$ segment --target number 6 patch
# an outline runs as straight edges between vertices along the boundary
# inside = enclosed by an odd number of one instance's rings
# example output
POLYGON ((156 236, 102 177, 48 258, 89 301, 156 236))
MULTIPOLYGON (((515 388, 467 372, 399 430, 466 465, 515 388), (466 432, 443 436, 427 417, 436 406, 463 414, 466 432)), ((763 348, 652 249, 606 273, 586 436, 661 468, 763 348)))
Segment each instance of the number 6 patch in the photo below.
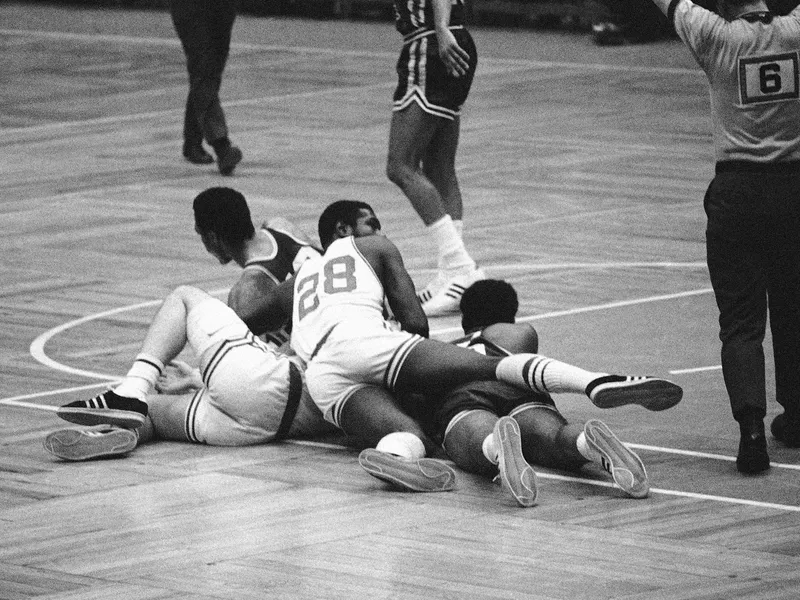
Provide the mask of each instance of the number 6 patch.
POLYGON ((797 52, 739 59, 739 84, 742 104, 746 105, 755 103, 779 101, 798 98, 798 74, 800 70, 798 66, 798 55, 797 52))

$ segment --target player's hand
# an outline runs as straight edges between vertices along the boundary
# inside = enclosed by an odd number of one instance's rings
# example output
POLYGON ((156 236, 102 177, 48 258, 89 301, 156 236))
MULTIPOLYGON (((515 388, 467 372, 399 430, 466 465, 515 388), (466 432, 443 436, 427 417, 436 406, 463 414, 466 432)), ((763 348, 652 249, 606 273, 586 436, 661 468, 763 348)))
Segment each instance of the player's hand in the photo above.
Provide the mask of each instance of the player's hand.
POLYGON ((469 66, 469 54, 462 48, 458 44, 453 34, 449 29, 445 29, 441 33, 437 33, 437 37, 440 57, 447 69, 449 74, 455 77, 459 77, 464 75, 468 72, 469 66))
POLYGON ((200 377, 199 371, 183 361, 174 360, 170 362, 165 371, 158 379, 155 386, 158 392, 164 394, 180 394, 195 391, 202 387, 202 381, 200 377))

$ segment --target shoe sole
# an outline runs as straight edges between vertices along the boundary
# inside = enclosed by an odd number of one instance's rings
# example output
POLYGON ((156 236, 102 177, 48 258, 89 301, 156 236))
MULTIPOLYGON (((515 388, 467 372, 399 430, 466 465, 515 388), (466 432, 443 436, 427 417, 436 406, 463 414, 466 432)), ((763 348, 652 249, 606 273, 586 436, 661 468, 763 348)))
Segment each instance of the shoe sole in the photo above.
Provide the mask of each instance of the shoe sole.
POLYGON ((601 454, 604 469, 611 474, 614 481, 625 493, 634 498, 646 498, 649 494, 649 485, 646 470, 640 458, 623 444, 604 422, 597 420, 589 420, 584 427, 584 434, 589 445, 601 454))
POLYGON ((521 507, 530 507, 534 505, 537 497, 537 484, 535 472, 525 459, 522 450, 520 430, 518 424, 512 417, 503 417, 495 424, 494 435, 495 442, 499 444, 499 468, 502 485, 515 499, 521 507))
POLYGON ((371 475, 407 491, 422 492, 442 492, 454 489, 455 483, 455 471, 444 463, 438 460, 426 458, 415 460, 405 460, 387 453, 378 451, 374 449, 365 449, 359 456, 359 463, 364 470, 371 475))
POLYGON ((231 175, 236 167, 243 158, 243 152, 238 148, 232 148, 230 152, 225 157, 225 159, 220 161, 218 167, 221 174, 227 176, 231 175))
POLYGON ((66 429, 51 433, 44 439, 44 448, 51 454, 64 460, 73 461, 82 461, 105 457, 119 456, 130 452, 137 446, 138 438, 133 431, 126 429, 119 429, 110 431, 101 435, 89 435, 84 430, 66 429))
POLYGON ((643 378, 630 380, 602 383, 593 390, 590 399, 595 406, 605 409, 618 407, 631 404, 639 405, 650 411, 662 411, 677 405, 682 399, 683 391, 681 387, 666 380, 655 378, 643 378))
POLYGON ((130 410, 108 409, 101 408, 61 407, 57 410, 57 415, 64 420, 73 423, 86 426, 105 425, 113 425, 125 428, 136 428, 140 427, 144 424, 146 417, 140 413, 130 410))

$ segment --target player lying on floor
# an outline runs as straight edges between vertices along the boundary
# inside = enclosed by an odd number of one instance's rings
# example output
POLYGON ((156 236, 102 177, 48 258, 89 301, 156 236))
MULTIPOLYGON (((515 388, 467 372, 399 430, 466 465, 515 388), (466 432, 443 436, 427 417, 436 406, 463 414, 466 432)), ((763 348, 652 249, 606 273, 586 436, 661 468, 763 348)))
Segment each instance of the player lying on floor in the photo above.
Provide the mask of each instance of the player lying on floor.
MULTIPOLYGON (((477 381, 458 386, 436 402, 431 421, 434 427, 434 436, 443 440, 443 446, 456 465, 467 471, 493 477, 499 472, 501 482, 521 506, 533 506, 537 497, 536 475, 529 463, 555 469, 577 470, 589 462, 597 464, 611 474, 615 483, 628 495, 635 498, 647 497, 649 490, 647 473, 639 457, 621 442, 602 421, 594 419, 582 424, 570 423, 558 410, 550 395, 539 391, 526 392, 501 382, 477 381)), ((492 356, 507 356, 513 353, 538 351, 538 336, 532 325, 515 322, 518 305, 517 293, 509 283, 497 280, 483 280, 467 288, 461 300, 462 326, 466 336, 452 343, 492 356)))
MULTIPOLYGON (((302 263, 293 280, 279 285, 271 298, 265 298, 260 322, 270 329, 292 316, 291 346, 306 363, 306 381, 312 397, 326 419, 346 432, 366 417, 378 422, 393 409, 361 394, 369 386, 381 386, 393 394, 413 393, 438 394, 472 381, 501 381, 525 391, 584 394, 601 409, 636 403, 650 410, 665 410, 677 404, 683 395, 679 385, 655 377, 632 377, 593 372, 531 352, 500 357, 487 356, 450 344, 428 339, 428 325, 398 248, 382 234, 380 222, 369 204, 344 199, 330 204, 319 218, 318 231, 324 254, 302 263), (384 318, 384 307, 387 302, 402 330, 395 329, 384 318)), ((432 489, 449 478, 441 471, 427 473, 409 470, 407 462, 379 448, 364 450, 359 457, 363 467, 374 476, 397 484, 409 476, 421 487, 430 479, 432 489)), ((420 440, 403 448, 403 458, 423 458, 426 447, 420 440)))

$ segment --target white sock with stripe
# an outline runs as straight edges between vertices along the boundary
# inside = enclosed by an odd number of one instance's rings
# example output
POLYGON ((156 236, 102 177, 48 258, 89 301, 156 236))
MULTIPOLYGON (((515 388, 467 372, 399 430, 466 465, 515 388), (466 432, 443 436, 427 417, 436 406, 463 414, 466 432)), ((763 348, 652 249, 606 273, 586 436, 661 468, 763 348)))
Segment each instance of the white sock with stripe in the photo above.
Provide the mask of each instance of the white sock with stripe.
POLYGON ((475 268, 475 262, 469 255, 455 225, 449 214, 428 226, 428 230, 434 239, 437 247, 438 257, 438 265, 440 272, 453 273, 468 272, 475 268))
POLYGON ((157 358, 144 354, 138 354, 132 366, 120 384, 114 388, 114 392, 119 395, 125 397, 136 398, 147 403, 147 397, 151 392, 158 378, 163 372, 165 367, 162 361, 157 358))
POLYGON ((591 372, 572 365, 536 354, 520 354, 502 358, 496 369, 497 379, 516 386, 535 390, 541 393, 585 393, 587 386, 594 380, 604 374, 591 372))

